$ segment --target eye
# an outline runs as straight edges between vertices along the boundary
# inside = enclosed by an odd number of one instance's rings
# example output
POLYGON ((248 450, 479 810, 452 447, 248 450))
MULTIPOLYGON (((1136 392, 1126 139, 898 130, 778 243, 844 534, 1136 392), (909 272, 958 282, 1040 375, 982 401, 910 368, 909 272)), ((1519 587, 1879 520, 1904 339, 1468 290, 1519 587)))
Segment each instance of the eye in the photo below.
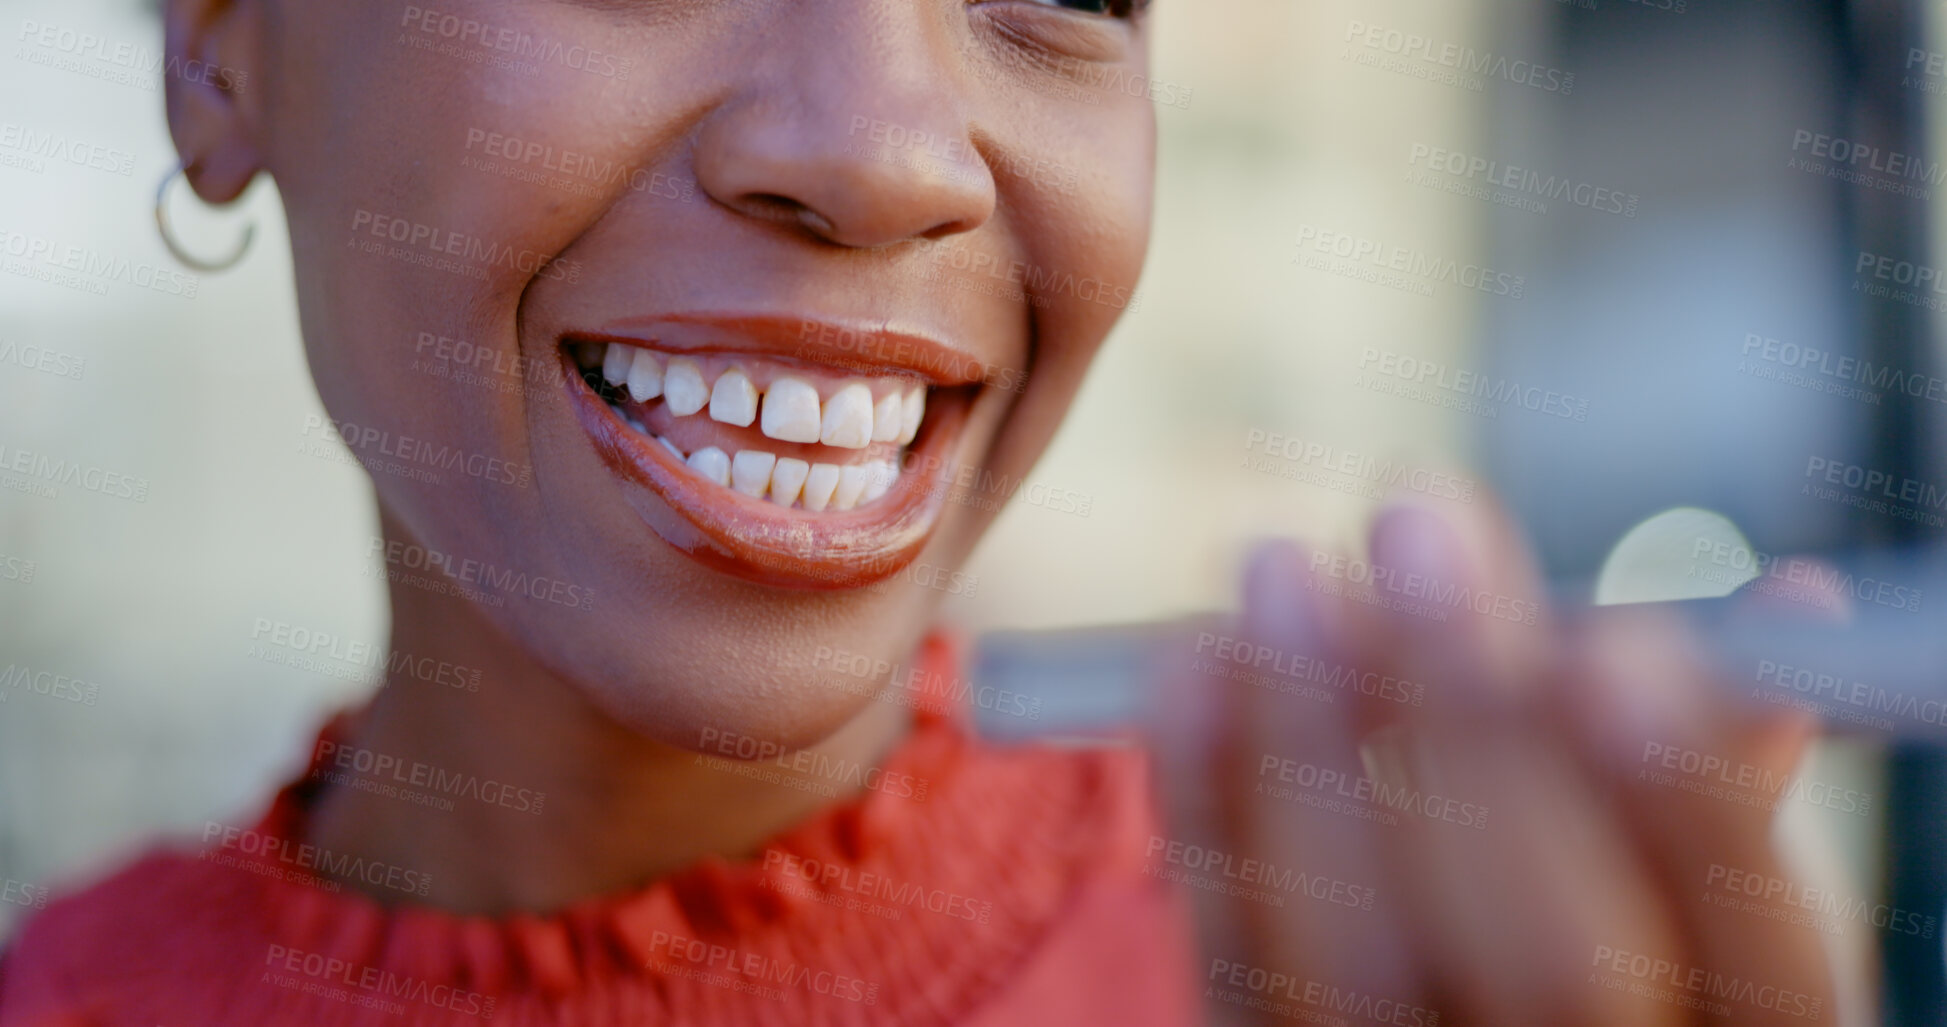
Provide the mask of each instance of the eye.
POLYGON ((1044 5, 1085 13, 1127 19, 1147 6, 1149 0, 1031 0, 1044 5))

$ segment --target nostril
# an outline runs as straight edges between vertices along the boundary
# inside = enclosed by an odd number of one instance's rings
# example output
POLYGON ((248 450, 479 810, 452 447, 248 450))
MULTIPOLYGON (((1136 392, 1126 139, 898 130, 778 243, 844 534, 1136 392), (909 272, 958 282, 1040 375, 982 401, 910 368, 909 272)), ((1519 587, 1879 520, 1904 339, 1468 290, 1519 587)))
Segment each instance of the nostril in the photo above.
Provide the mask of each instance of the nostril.
POLYGON ((746 193, 735 198, 731 205, 745 215, 762 220, 781 223, 797 222, 803 212, 809 209, 801 202, 782 195, 763 193, 746 193))
POLYGON ((766 193, 746 194, 745 201, 760 210, 772 212, 773 216, 781 220, 794 217, 797 210, 804 209, 804 204, 785 195, 766 193))
POLYGON ((836 227, 831 220, 801 201, 780 194, 752 193, 740 197, 736 205, 748 216, 779 223, 795 223, 816 234, 830 238, 836 231, 836 227))
POLYGON ((959 221, 943 223, 925 232, 921 233, 921 237, 929 241, 939 241, 955 235, 961 234, 968 230, 970 226, 959 221))

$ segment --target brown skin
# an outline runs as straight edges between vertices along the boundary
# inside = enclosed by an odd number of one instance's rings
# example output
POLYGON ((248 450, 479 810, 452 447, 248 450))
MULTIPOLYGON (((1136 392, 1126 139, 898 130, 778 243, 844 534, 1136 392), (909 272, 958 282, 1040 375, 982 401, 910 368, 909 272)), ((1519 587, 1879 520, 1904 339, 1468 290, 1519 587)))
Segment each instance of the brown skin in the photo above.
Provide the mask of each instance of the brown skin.
MULTIPOLYGON (((1028 372, 1022 394, 989 388, 977 399, 960 453, 999 475, 1022 476, 1049 439, 1118 310, 1065 292, 1021 300, 924 280, 933 243, 1134 286, 1148 237, 1154 116, 1144 99, 1097 89, 1097 104, 1050 96, 1076 66, 1137 76, 1147 67, 1140 23, 1017 0, 976 3, 895 0, 440 3, 440 11, 579 44, 633 62, 625 82, 543 61, 532 75, 409 47, 398 4, 174 0, 166 15, 170 51, 245 73, 243 90, 172 80, 169 123, 197 193, 212 203, 234 198, 258 170, 276 179, 290 222, 307 358, 332 418, 533 468, 530 488, 449 473, 439 485, 376 475, 385 538, 566 582, 594 594, 592 610, 513 597, 497 608, 394 584, 394 648, 488 668, 480 694, 451 694, 402 681, 384 689, 352 743, 390 755, 487 775, 548 794, 545 817, 478 806, 439 817, 358 791, 329 794, 312 823, 313 842, 435 872, 435 904, 471 911, 548 908, 660 874, 709 853, 742 853, 830 800, 713 771, 686 758, 710 729, 872 763, 907 729, 895 707, 802 680, 819 645, 902 664, 930 623, 938 592, 905 586, 827 593, 762 587, 704 567, 647 531, 593 451, 562 394, 504 395, 408 371, 419 331, 499 348, 510 360, 556 361, 560 334, 615 318, 697 310, 762 310, 837 321, 913 325, 987 364, 1028 372), (618 182, 579 193, 463 167, 473 127, 694 184, 690 203, 618 182), (348 245, 362 210, 549 257, 575 279, 495 264, 484 281, 405 263, 348 245), (958 142, 976 157, 912 169, 872 158, 859 116, 958 142), (1079 171, 1072 195, 1017 172, 1043 161, 1079 171)), ((921 560, 957 567, 992 517, 975 505, 951 504, 921 560)))
MULTIPOLYGON (((394 648, 484 668, 478 694, 393 680, 356 727, 353 745, 547 794, 544 816, 467 802, 442 815, 349 789, 328 790, 309 823, 315 844, 432 873, 432 905, 464 912, 548 910, 648 880, 711 854, 743 855, 830 800, 699 767, 693 754, 709 729, 873 763, 908 729, 899 708, 809 682, 805 669, 821 644, 900 664, 930 622, 937 593, 898 586, 819 593, 761 586, 708 569, 657 538, 596 457, 561 392, 496 393, 409 371, 415 334, 426 331, 551 364, 561 333, 609 318, 701 309, 760 310, 917 328, 985 363, 1029 372, 1025 393, 988 390, 976 401, 959 457, 1018 478, 1047 443, 1118 311, 1061 291, 1021 300, 926 280, 930 243, 1134 286, 1148 235, 1154 128, 1146 101, 1063 77, 1146 73, 1143 27, 1022 0, 592 0, 534 3, 443 0, 442 9, 629 58, 626 83, 546 63, 532 76, 405 46, 393 3, 171 0, 167 17, 170 54, 244 72, 246 90, 170 81, 170 126, 200 196, 221 203, 265 170, 278 182, 290 220, 307 352, 322 399, 334 418, 531 467, 526 489, 450 474, 440 486, 376 477, 384 537, 591 589, 591 609, 511 598, 499 608, 394 585, 394 648), (463 167, 468 128, 498 132, 695 185, 692 203, 615 184, 585 196, 463 167), (475 236, 577 268, 575 280, 499 266, 479 281, 348 247, 359 210, 475 236), (962 143, 978 158, 915 170, 848 149, 856 116, 962 143), (1079 172, 1079 189, 1058 192, 1015 171, 1053 165, 1079 172)), ((1642 733, 1784 772, 1806 740, 1804 724, 1710 705, 1693 669, 1640 654, 1670 649, 1670 628, 1638 618, 1582 634, 1463 616, 1446 626, 1315 597, 1296 568, 1273 557, 1254 576, 1243 631, 1266 644, 1424 682, 1427 706, 1298 704, 1262 691, 1191 682, 1160 735, 1166 789, 1183 809, 1171 831, 1217 850, 1375 887, 1378 912, 1226 906, 1199 892, 1213 953, 1385 998, 1439 1007, 1443 1023, 1665 1024, 1696 1021, 1681 1009, 1584 984, 1592 946, 1608 944, 1829 997, 1815 937, 1698 904, 1699 870, 1715 860, 1785 877, 1767 841, 1768 815, 1637 786, 1628 773, 1642 733), (1253 797, 1259 757, 1272 752, 1357 769, 1359 738, 1382 726, 1417 755, 1419 779, 1492 808, 1495 830, 1460 833, 1413 821, 1396 830, 1253 797), (1667 695, 1661 723, 1624 716, 1647 691, 1667 695)), ((1454 531, 1392 518, 1374 544, 1378 557, 1521 597, 1540 594, 1518 539, 1498 520, 1454 531)), ((986 527, 990 513, 953 503, 921 559, 955 567, 986 527)), ((1730 1022, 1773 1022, 1777 1015, 1740 1008, 1730 1022)))
MULTIPOLYGON (((1423 686, 1420 705, 1344 689, 1332 703, 1303 700, 1235 680, 1185 673, 1165 689, 1157 736, 1176 839, 1363 888, 1352 902, 1299 901, 1281 908, 1196 894, 1207 954, 1440 1014, 1441 1026, 1527 1024, 1647 1027, 1836 1023, 1838 1010, 1819 933, 1705 901, 1713 864, 1783 881, 1794 877, 1769 838, 1781 784, 1733 800, 1681 791, 1643 775, 1646 742, 1711 754, 1782 783, 1793 774, 1813 728, 1806 715, 1730 700, 1731 686, 1706 680, 1679 625, 1651 610, 1624 606, 1571 626, 1552 623, 1544 609, 1532 625, 1457 609, 1446 622, 1341 598, 1307 553, 1289 544, 1265 547, 1247 576, 1243 619, 1232 631, 1257 645, 1423 686), (1601 950, 1639 954, 1791 994, 1772 1003, 1730 1000, 1728 1017, 1610 988, 1604 982, 1641 983, 1597 960, 1601 950), (1391 825, 1293 801, 1274 789, 1308 790, 1262 770, 1267 755, 1446 800, 1439 818, 1399 810, 1391 825)), ((1376 520, 1369 548, 1373 565, 1527 603, 1546 596, 1529 551, 1507 520, 1483 501, 1457 514, 1404 504, 1376 520)), ((1214 1026, 1291 1022, 1220 1002, 1209 1009, 1214 1026)))

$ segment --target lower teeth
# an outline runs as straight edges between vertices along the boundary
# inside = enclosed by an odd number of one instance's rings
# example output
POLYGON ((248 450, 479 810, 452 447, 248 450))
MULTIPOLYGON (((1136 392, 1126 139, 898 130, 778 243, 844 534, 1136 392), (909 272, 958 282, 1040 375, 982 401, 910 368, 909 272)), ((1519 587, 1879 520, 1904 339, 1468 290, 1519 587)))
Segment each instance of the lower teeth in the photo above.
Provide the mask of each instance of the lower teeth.
MULTIPOLYGON (((886 494, 900 478, 898 463, 890 460, 851 465, 815 464, 773 457, 761 483, 750 477, 739 483, 738 492, 757 498, 767 498, 782 507, 816 512, 849 510, 871 502, 886 494), (781 478, 790 494, 789 498, 771 488, 774 481, 781 478)), ((645 425, 611 401, 608 407, 634 431, 659 443, 692 473, 725 488, 730 488, 730 457, 720 449, 710 446, 688 455, 666 437, 653 434, 645 425)))

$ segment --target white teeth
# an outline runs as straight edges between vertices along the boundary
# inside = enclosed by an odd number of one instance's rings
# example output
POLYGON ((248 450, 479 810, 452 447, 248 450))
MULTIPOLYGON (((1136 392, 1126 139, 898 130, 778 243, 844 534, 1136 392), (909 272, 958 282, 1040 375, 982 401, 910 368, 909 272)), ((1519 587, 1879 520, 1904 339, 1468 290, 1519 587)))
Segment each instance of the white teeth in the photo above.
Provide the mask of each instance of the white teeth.
POLYGON ((734 368, 718 378, 712 393, 710 403, 710 416, 712 420, 742 427, 750 425, 756 419, 758 408, 758 393, 748 377, 743 371, 734 368))
MULTIPOLYGON (((801 502, 804 509, 813 512, 850 510, 884 496, 900 477, 897 463, 884 460, 852 465, 815 464, 758 450, 741 450, 731 457, 715 446, 702 448, 689 456, 685 463, 700 476, 753 498, 768 498, 779 507, 790 508, 801 502)), ((683 454, 667 439, 656 435, 655 439, 681 460, 683 454)))
MULTIPOLYGON (((579 365, 587 370, 598 365, 608 385, 627 389, 634 402, 645 403, 660 397, 674 416, 691 416, 707 407, 711 420, 740 427, 758 425, 765 436, 793 443, 826 445, 858 451, 876 443, 913 442, 924 416, 926 387, 917 385, 873 401, 872 386, 858 379, 847 381, 826 401, 808 381, 791 375, 778 376, 761 395, 746 369, 732 366, 708 386, 698 360, 682 357, 667 359, 634 346, 590 344, 574 350, 579 365)), ((633 430, 651 438, 700 477, 753 498, 767 499, 785 509, 799 507, 812 512, 851 510, 886 496, 899 481, 901 467, 892 460, 847 465, 815 463, 754 449, 736 451, 734 458, 719 446, 707 446, 687 455, 667 437, 655 435, 639 420, 617 405, 616 414, 633 430)))
POLYGON ((632 347, 619 344, 609 344, 605 353, 602 366, 604 379, 610 384, 618 387, 624 385, 628 378, 636 350, 632 347))
POLYGON ((863 492, 869 476, 866 468, 861 465, 846 465, 841 468, 839 480, 831 505, 834 509, 842 511, 854 508, 863 492))
POLYGON ((836 465, 821 463, 811 465, 803 487, 802 500, 805 509, 814 512, 824 511, 829 504, 838 485, 841 475, 840 470, 836 465))
MULTIPOLYGON (((636 350, 626 375, 626 383, 631 396, 638 402, 645 402, 663 394, 663 375, 660 362, 646 350, 636 350)), ((624 347, 612 347, 611 353, 615 349, 624 347)))
POLYGON ((788 508, 797 500, 810 470, 810 465, 805 461, 793 458, 782 458, 777 460, 771 474, 770 497, 777 505, 788 508))
POLYGON ((899 434, 903 417, 903 403, 900 394, 895 392, 878 401, 873 410, 873 427, 870 441, 877 442, 893 441, 899 434))
POLYGON ((679 358, 671 361, 663 382, 665 403, 673 414, 680 416, 691 415, 702 409, 710 397, 710 391, 704 382, 699 369, 693 361, 679 358))
POLYGON ((820 406, 818 394, 813 386, 797 378, 785 376, 774 381, 764 395, 761 430, 767 437, 789 442, 812 443, 819 441, 820 429, 820 406))
POLYGON ((738 451, 732 460, 730 470, 731 487, 736 491, 755 498, 763 497, 772 480, 773 468, 777 461, 775 454, 754 450, 738 451))
POLYGON ((704 477, 726 488, 730 483, 730 462, 728 456, 719 448, 713 446, 701 449, 691 454, 687 462, 688 466, 704 477))
POLYGON ((625 388, 636 402, 645 403, 661 396, 674 416, 691 416, 707 406, 713 420, 746 428, 761 418, 760 430, 769 438, 798 443, 817 443, 859 450, 875 442, 909 443, 915 438, 924 414, 926 387, 917 385, 874 401, 868 384, 855 380, 842 385, 829 400, 821 401, 815 386, 789 374, 775 379, 761 396, 747 372, 734 366, 719 377, 713 386, 705 381, 696 360, 678 357, 665 362, 648 350, 618 343, 603 345, 590 343, 576 350, 578 361, 599 362, 604 380, 613 387, 625 388))
POLYGON ((854 382, 844 386, 825 404, 820 439, 823 444, 852 449, 866 448, 872 435, 872 402, 869 389, 864 383, 854 382))
POLYGON ((867 465, 867 480, 859 501, 861 505, 872 502, 885 494, 896 480, 898 474, 896 465, 889 461, 879 461, 867 465))
POLYGON ((896 441, 903 445, 911 443, 916 436, 924 413, 926 390, 924 386, 915 386, 906 392, 902 402, 902 417, 896 441))

